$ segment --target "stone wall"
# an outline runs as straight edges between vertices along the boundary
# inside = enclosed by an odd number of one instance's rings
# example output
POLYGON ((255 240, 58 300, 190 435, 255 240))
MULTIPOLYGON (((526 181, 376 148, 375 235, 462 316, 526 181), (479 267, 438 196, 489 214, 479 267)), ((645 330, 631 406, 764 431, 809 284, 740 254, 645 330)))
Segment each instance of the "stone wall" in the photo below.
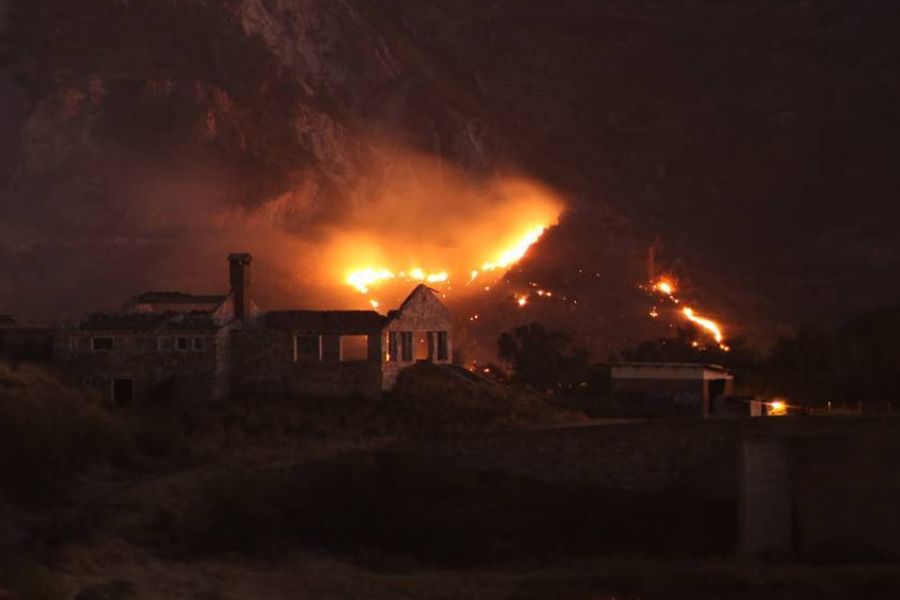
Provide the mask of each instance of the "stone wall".
POLYGON ((364 361, 342 362, 340 358, 340 334, 322 335, 322 360, 295 360, 294 347, 295 332, 276 330, 234 330, 232 337, 231 376, 231 392, 244 395, 273 394, 281 396, 324 395, 333 396, 359 393, 366 396, 377 396, 381 389, 381 334, 379 330, 372 330, 364 334, 368 336, 368 359, 364 361))
POLYGON ((620 521, 638 523, 658 519, 660 511, 673 517, 689 519, 698 536, 728 535, 731 541, 718 547, 723 554, 742 550, 746 556, 816 563, 900 563, 900 519, 895 518, 900 502, 900 481, 897 464, 900 453, 900 418, 806 417, 763 417, 727 420, 667 420, 494 434, 400 445, 391 451, 448 468, 459 468, 472 473, 471 477, 517 477, 582 494, 626 494, 636 502, 621 508, 620 521), (746 443, 763 445, 763 453, 739 459, 746 443), (752 535, 738 542, 742 523, 752 535), (750 462, 751 472, 741 472, 750 462))
POLYGON ((208 331, 79 331, 61 331, 54 338, 54 356, 56 365, 69 376, 94 388, 107 397, 112 397, 112 383, 114 379, 132 380, 133 398, 134 403, 159 402, 204 403, 219 397, 224 390, 221 384, 221 376, 224 370, 221 360, 229 338, 224 332, 208 331), (159 336, 172 338, 189 337, 191 346, 188 350, 160 349, 159 336), (91 348, 93 337, 110 337, 115 341, 112 350, 95 351, 91 348), (203 340, 203 349, 194 350, 194 338, 203 340))
POLYGON ((397 352, 383 364, 383 389, 392 387, 400 371, 416 362, 415 351, 411 360, 403 360, 401 336, 401 332, 412 332, 414 337, 425 336, 429 341, 428 361, 439 364, 446 364, 452 362, 453 350, 452 318, 446 307, 437 298, 434 291, 421 285, 409 297, 395 317, 390 320, 385 328, 384 343, 387 347, 391 331, 397 334, 397 352), (442 331, 447 332, 447 341, 446 356, 439 359, 438 346, 438 334, 442 331))

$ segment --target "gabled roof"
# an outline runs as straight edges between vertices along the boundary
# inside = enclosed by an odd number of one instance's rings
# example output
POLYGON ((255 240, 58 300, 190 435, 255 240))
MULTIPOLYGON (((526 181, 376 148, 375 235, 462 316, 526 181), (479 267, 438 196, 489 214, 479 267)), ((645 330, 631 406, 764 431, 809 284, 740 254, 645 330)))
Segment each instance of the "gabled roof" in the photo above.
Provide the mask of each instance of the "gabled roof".
POLYGON ((287 311, 270 311, 265 313, 264 320, 264 327, 268 329, 275 329, 327 334, 347 334, 362 333, 373 330, 380 330, 385 322, 385 317, 374 311, 320 311, 291 310, 287 311))
POLYGON ((414 299, 414 298, 423 293, 428 292, 432 294, 436 297, 441 292, 424 284, 419 284, 414 288, 401 304, 398 309, 390 310, 387 314, 386 321, 389 322, 399 317, 407 307, 414 299))
POLYGON ((390 311, 393 312, 402 312, 414 298, 417 295, 426 291, 430 292, 436 295, 440 293, 433 288, 430 287, 425 284, 419 284, 413 289, 400 306, 396 311, 390 311))
POLYGON ((132 303, 139 304, 213 304, 218 305, 225 301, 228 297, 227 295, 202 295, 171 291, 150 291, 139 295, 132 299, 132 303))
POLYGON ((83 331, 130 331, 173 330, 180 331, 187 330, 194 331, 201 330, 206 331, 219 329, 219 325, 215 323, 209 313, 201 311, 187 313, 179 313, 173 312, 151 313, 99 314, 94 314, 87 317, 80 323, 79 329, 83 331))

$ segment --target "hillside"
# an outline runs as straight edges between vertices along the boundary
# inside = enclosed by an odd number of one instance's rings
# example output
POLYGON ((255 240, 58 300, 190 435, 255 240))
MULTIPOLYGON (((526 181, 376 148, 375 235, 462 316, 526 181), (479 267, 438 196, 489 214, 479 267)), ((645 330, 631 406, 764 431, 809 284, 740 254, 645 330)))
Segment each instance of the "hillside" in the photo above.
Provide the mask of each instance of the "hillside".
MULTIPOLYGON (((0 264, 10 276, 0 287, 0 304, 6 312, 70 315, 149 288, 218 289, 218 272, 207 267, 239 243, 282 257, 292 256, 276 238, 316 239, 321 229, 364 206, 375 190, 391 185, 410 154, 431 154, 475 179, 506 171, 523 172, 561 190, 573 211, 533 254, 520 277, 582 299, 579 306, 533 306, 526 317, 502 310, 502 294, 485 300, 496 308, 492 330, 475 332, 489 342, 497 330, 532 317, 573 329, 601 355, 663 330, 646 319, 647 301, 634 287, 647 278, 649 249, 658 268, 677 272, 686 293, 726 323, 729 331, 763 339, 803 321, 832 321, 851 311, 895 302, 900 248, 893 225, 898 220, 892 132, 899 126, 900 83, 894 73, 900 50, 890 25, 899 16, 896 2, 784 2, 642 2, 551 0, 412 0, 388 7, 378 1, 246 0, 138 3, 113 0, 13 0, 0 91, 6 137, 0 159, 4 182, 0 264), (39 279, 32 274, 50 269, 59 276, 39 279)), ((310 302, 310 293, 285 257, 262 268, 259 295, 266 306, 310 302)))

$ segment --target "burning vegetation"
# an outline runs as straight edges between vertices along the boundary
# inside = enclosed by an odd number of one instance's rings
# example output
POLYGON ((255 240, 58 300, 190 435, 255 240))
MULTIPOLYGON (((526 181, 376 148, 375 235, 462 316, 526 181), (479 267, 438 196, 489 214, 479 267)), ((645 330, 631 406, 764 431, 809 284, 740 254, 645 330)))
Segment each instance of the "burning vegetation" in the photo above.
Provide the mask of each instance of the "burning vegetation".
POLYGON ((500 178, 481 183, 470 181, 444 167, 440 173, 433 172, 437 167, 430 159, 417 159, 419 171, 413 181, 394 182, 356 215, 328 236, 325 249, 327 278, 350 288, 365 298, 365 303, 375 308, 401 294, 413 283, 427 283, 445 295, 490 290, 510 267, 518 263, 550 227, 557 225, 566 204, 553 192, 536 182, 520 178, 500 178), (433 177, 441 184, 424 190, 424 185, 433 177))
MULTIPOLYGON (((677 308, 677 313, 682 317, 700 327, 701 330, 714 340, 718 347, 724 351, 729 351, 730 349, 725 340, 725 335, 722 327, 717 321, 697 313, 695 309, 686 305, 676 296, 677 290, 676 282, 670 277, 661 277, 651 282, 648 289, 652 293, 677 308)), ((660 316, 659 309, 655 306, 648 312, 651 317, 656 318, 660 316)), ((694 341, 695 346, 701 346, 701 341, 694 341)))

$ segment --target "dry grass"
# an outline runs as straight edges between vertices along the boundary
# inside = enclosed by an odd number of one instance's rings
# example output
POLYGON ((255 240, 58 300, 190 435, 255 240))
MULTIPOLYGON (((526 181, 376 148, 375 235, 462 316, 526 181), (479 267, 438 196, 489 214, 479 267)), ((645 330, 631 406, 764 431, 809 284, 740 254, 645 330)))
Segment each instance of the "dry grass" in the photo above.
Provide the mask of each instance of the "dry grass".
POLYGON ((297 600, 310 599, 435 600, 496 598, 526 600, 614 600, 658 599, 713 600, 827 600, 896 598, 900 592, 900 569, 862 567, 831 569, 804 567, 766 567, 726 561, 678 561, 662 562, 624 557, 582 562, 563 567, 545 568, 533 565, 519 568, 463 571, 420 569, 392 573, 371 571, 337 559, 320 556, 296 555, 273 563, 221 560, 183 562, 165 561, 122 543, 110 542, 102 546, 70 550, 60 580, 71 594, 85 588, 118 582, 127 583, 134 594, 127 597, 142 600, 297 600))
POLYGON ((74 389, 64 381, 43 369, 26 365, 11 366, 0 362, 0 438, 2 445, 0 456, 0 492, 9 499, 30 501, 51 499, 89 469, 103 463, 126 460, 132 445, 131 434, 122 422, 105 411, 96 398, 74 389))

